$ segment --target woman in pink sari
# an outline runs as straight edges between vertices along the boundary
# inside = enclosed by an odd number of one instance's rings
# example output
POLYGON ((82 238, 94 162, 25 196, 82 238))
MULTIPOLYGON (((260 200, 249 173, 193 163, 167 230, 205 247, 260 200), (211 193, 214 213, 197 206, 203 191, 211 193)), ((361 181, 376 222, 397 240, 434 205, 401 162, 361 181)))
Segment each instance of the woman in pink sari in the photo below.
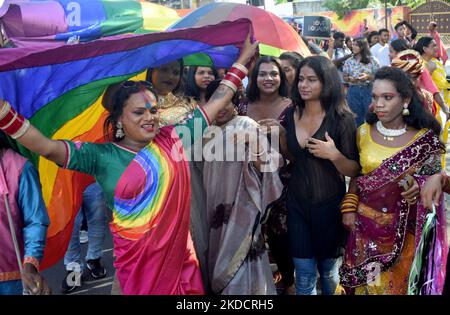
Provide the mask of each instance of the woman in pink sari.
MULTIPOLYGON (((367 122, 358 129, 358 145, 363 175, 354 180, 342 204, 343 222, 350 232, 347 242, 343 264, 340 269, 341 283, 349 293, 362 294, 407 294, 410 275, 413 262, 422 232, 425 217, 428 212, 418 200, 419 191, 428 177, 441 171, 440 157, 443 150, 443 144, 439 141, 440 125, 432 115, 423 108, 413 84, 406 74, 399 69, 384 67, 376 73, 372 94, 374 111, 367 116, 367 122)), ((434 264, 427 270, 421 270, 425 275, 425 282, 432 279, 418 291, 422 294, 438 294, 442 292, 445 275, 446 245, 445 224, 443 206, 437 209, 438 224, 436 241, 429 246, 427 253, 433 253, 434 264)))
POLYGON ((110 228, 113 235, 116 273, 123 294, 203 294, 204 290, 198 262, 189 231, 190 209, 190 177, 189 168, 181 141, 189 146, 202 132, 195 134, 193 130, 203 130, 231 100, 247 70, 242 64, 247 64, 256 51, 257 43, 251 44, 248 38, 240 56, 227 75, 208 103, 194 111, 193 116, 182 125, 159 127, 159 112, 157 94, 149 82, 124 81, 115 94, 111 112, 106 122, 107 134, 113 141, 100 144, 53 140, 44 136, 21 115, 14 110, 8 102, 0 100, 0 128, 30 150, 64 167, 93 175, 104 191, 108 207, 114 212, 110 228))

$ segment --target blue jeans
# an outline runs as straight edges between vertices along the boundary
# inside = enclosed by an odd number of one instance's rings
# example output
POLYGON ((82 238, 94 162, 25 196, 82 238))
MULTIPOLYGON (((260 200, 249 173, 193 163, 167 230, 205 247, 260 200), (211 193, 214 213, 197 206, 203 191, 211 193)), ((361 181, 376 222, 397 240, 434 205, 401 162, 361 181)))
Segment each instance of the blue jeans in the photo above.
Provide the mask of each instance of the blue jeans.
POLYGON ((12 280, 10 281, 4 281, 0 282, 0 295, 21 295, 23 294, 23 290, 22 281, 20 280, 12 280))
POLYGON ((372 85, 350 85, 347 94, 347 102, 353 113, 357 115, 355 121, 358 127, 365 122, 365 117, 368 111, 368 108, 372 101, 372 95, 371 97, 372 89, 372 85))
POLYGON ((101 258, 102 254, 105 234, 106 214, 107 209, 106 202, 102 189, 96 182, 87 187, 83 193, 83 204, 76 217, 69 246, 64 258, 64 262, 65 266, 73 262, 79 264, 82 270, 84 265, 81 260, 81 246, 79 236, 80 227, 84 216, 86 217, 88 228, 88 238, 89 240, 86 260, 101 258))
POLYGON ((319 271, 321 284, 321 290, 323 295, 333 295, 339 282, 338 267, 338 259, 330 259, 318 260, 314 258, 309 259, 293 258, 295 267, 296 281, 296 295, 317 295, 316 285, 317 281, 317 271, 319 271))

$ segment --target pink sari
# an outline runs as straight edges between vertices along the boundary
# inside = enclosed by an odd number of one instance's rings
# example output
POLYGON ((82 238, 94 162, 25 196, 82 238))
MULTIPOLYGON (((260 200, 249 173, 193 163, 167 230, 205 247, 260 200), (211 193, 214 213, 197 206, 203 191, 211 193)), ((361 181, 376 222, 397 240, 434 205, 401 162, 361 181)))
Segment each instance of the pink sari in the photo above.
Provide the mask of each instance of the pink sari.
POLYGON ((181 148, 177 153, 172 149, 179 139, 174 136, 173 127, 160 128, 160 133, 152 143, 138 153, 122 175, 116 187, 115 194, 114 206, 120 213, 111 225, 114 238, 116 260, 114 264, 123 294, 152 294, 167 295, 204 294, 199 265, 189 231, 190 215, 190 177, 188 164, 184 158, 184 152, 181 148))
MULTIPOLYGON (((350 233, 345 250, 344 262, 340 269, 341 283, 350 293, 354 288, 372 286, 377 279, 388 283, 377 283, 381 289, 377 293, 386 294, 407 294, 408 282, 413 258, 420 239, 425 218, 428 212, 419 201, 416 205, 410 206, 401 195, 403 191, 398 183, 407 174, 411 174, 422 188, 428 176, 441 171, 440 163, 441 151, 439 140, 431 130, 417 139, 413 143, 382 163, 378 168, 366 175, 358 178, 359 195, 360 199, 357 214, 357 228, 350 233), (390 277, 382 277, 382 273, 391 272, 390 277)), ((444 208, 442 203, 437 212, 437 236, 432 249, 434 264, 427 272, 428 280, 432 280, 432 288, 428 289, 428 294, 441 294, 444 282, 447 251, 444 208)))

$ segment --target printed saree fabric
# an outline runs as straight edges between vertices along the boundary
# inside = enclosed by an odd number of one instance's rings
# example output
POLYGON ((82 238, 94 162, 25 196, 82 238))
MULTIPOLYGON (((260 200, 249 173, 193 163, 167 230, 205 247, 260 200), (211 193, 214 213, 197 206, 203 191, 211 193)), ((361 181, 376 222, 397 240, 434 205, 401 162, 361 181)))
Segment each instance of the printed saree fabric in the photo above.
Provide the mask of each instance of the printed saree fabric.
MULTIPOLYGON (((353 291, 358 294, 407 294, 408 280, 415 250, 420 239, 425 218, 429 210, 425 209, 419 201, 416 205, 409 205, 401 195, 403 191, 399 183, 407 174, 412 175, 421 188, 429 176, 441 171, 440 157, 442 153, 439 140, 430 129, 406 147, 381 163, 378 168, 367 174, 358 178, 359 198, 356 228, 349 235, 347 242, 343 264, 340 269, 341 284, 349 291, 353 291)), ((441 294, 445 277, 445 266, 447 254, 444 207, 440 206, 437 210, 437 240, 434 245, 435 263, 427 273, 429 278, 433 283, 432 294, 441 294)))
POLYGON ((190 209, 190 186, 189 167, 182 150, 173 150, 178 137, 171 137, 174 133, 173 127, 160 128, 160 134, 146 147, 139 152, 131 162, 121 176, 115 190, 114 205, 114 222, 110 225, 114 238, 116 260, 114 264, 117 269, 117 275, 123 294, 173 294, 177 295, 194 294, 204 294, 203 286, 198 262, 189 231, 190 209))

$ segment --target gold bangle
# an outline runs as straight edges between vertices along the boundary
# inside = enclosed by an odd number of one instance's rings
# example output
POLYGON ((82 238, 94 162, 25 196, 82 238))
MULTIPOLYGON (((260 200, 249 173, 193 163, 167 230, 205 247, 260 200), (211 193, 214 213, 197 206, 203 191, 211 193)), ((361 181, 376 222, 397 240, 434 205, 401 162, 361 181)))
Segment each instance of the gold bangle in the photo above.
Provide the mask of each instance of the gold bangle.
POLYGON ((220 83, 221 84, 225 85, 226 86, 231 89, 235 94, 237 90, 237 86, 232 82, 231 81, 222 79, 220 83))
POLYGON ((2 106, 0 110, 0 120, 4 118, 9 112, 11 108, 11 106, 7 101, 3 100, 2 106))
POLYGON ((355 212, 356 214, 357 210, 358 209, 345 209, 340 211, 342 212, 340 213, 348 213, 355 212))

